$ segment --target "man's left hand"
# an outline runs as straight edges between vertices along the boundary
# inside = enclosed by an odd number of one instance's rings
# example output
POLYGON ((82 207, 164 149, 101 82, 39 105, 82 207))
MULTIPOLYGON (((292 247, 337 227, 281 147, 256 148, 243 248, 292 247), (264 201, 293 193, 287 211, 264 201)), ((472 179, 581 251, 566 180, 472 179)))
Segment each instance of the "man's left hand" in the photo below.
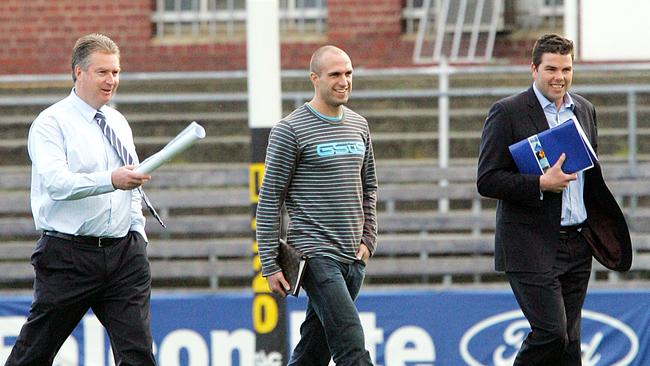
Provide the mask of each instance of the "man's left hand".
POLYGON ((368 260, 370 256, 370 251, 365 244, 361 243, 358 250, 356 254, 357 259, 367 263, 368 260))
POLYGON ((117 168, 111 172, 111 181, 114 188, 122 190, 131 190, 139 187, 151 179, 151 175, 140 173, 134 171, 135 165, 127 165, 117 168))

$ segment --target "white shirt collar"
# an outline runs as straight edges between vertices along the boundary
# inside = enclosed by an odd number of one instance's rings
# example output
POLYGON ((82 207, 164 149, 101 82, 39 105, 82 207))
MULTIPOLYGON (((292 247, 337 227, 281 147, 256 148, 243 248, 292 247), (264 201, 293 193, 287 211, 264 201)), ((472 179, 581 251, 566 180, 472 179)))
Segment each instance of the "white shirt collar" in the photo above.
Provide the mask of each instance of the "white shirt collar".
MULTIPOLYGON (((549 105, 553 103, 546 98, 539 90, 535 84, 534 82, 533 85, 533 89, 536 96, 539 102, 542 107, 542 109, 546 109, 549 105)), ((569 93, 567 92, 564 97, 564 99, 563 104, 566 109, 569 109, 573 110, 575 105, 569 93)))
MULTIPOLYGON (((98 110, 94 108, 87 103, 77 95, 74 86, 70 94, 71 102, 72 106, 80 112, 86 121, 94 123, 94 118, 98 110)), ((101 110, 105 107, 103 105, 99 110, 105 113, 106 112, 101 110)))

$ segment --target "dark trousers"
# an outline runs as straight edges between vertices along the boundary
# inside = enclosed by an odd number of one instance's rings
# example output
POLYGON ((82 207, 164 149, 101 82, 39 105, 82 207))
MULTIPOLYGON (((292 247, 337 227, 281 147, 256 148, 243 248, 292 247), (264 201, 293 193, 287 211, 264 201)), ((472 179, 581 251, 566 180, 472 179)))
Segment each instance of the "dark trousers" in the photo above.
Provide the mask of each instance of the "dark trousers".
POLYGON ((592 255, 589 245, 578 231, 567 235, 561 235, 560 246, 554 266, 550 271, 542 273, 516 272, 507 272, 507 276, 517 301, 530 325, 532 330, 524 341, 514 362, 514 366, 572 366, 581 365, 581 342, 580 338, 581 312, 586 294, 591 269, 592 255))
POLYGON ((121 366, 131 365, 144 366, 156 364, 152 351, 152 338, 150 328, 150 300, 151 278, 149 263, 146 252, 146 243, 138 232, 130 232, 127 236, 107 247, 99 247, 44 235, 38 242, 32 257, 32 263, 35 269, 34 298, 27 321, 23 326, 5 366, 37 366, 52 365, 57 352, 90 307, 108 332, 116 365, 121 366))
POLYGON ((372 365, 369 353, 365 348, 364 335, 357 309, 354 303, 362 284, 365 274, 365 263, 358 260, 348 265, 326 257, 317 257, 310 259, 307 271, 303 280, 303 286, 309 298, 305 320, 300 327, 301 339, 292 354, 289 366, 328 366, 331 357, 338 366, 363 366, 372 365))

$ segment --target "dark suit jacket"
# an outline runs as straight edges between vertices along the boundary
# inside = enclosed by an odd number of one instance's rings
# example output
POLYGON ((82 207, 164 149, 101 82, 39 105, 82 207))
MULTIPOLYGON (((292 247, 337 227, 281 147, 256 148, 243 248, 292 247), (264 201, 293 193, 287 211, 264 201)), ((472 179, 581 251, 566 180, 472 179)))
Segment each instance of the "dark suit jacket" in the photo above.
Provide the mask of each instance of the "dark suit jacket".
MULTIPOLYGON (((478 191, 483 196, 497 199, 495 245, 495 266, 497 271, 515 271, 542 272, 552 268, 559 244, 562 198, 562 193, 545 192, 540 200, 539 176, 520 174, 509 152, 509 145, 549 128, 547 120, 532 87, 517 95, 505 98, 495 103, 490 110, 484 126, 480 147, 477 182, 478 191)), ((621 271, 630 269, 632 257, 630 236, 624 217, 616 201, 604 183, 600 166, 596 163, 594 168, 585 171, 584 199, 588 217, 583 234, 591 246, 595 257, 608 268, 621 271)), ((591 103, 577 94, 570 93, 575 105, 574 112, 593 148, 597 150, 597 130, 595 109, 591 103)))

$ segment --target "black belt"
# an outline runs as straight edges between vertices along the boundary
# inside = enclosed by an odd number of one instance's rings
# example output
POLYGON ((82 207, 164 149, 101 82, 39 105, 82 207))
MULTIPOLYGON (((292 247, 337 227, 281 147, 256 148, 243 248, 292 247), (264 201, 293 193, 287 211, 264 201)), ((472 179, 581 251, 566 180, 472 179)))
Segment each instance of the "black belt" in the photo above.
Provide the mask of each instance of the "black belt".
POLYGON ((113 245, 124 238, 99 237, 87 236, 79 236, 67 234, 55 231, 43 231, 43 235, 46 236, 54 237, 74 242, 86 244, 98 247, 105 247, 113 245))
POLYGON ((568 226, 561 226, 560 229, 559 233, 562 235, 567 235, 576 234, 582 231, 582 229, 587 225, 584 223, 580 223, 580 224, 568 226))

